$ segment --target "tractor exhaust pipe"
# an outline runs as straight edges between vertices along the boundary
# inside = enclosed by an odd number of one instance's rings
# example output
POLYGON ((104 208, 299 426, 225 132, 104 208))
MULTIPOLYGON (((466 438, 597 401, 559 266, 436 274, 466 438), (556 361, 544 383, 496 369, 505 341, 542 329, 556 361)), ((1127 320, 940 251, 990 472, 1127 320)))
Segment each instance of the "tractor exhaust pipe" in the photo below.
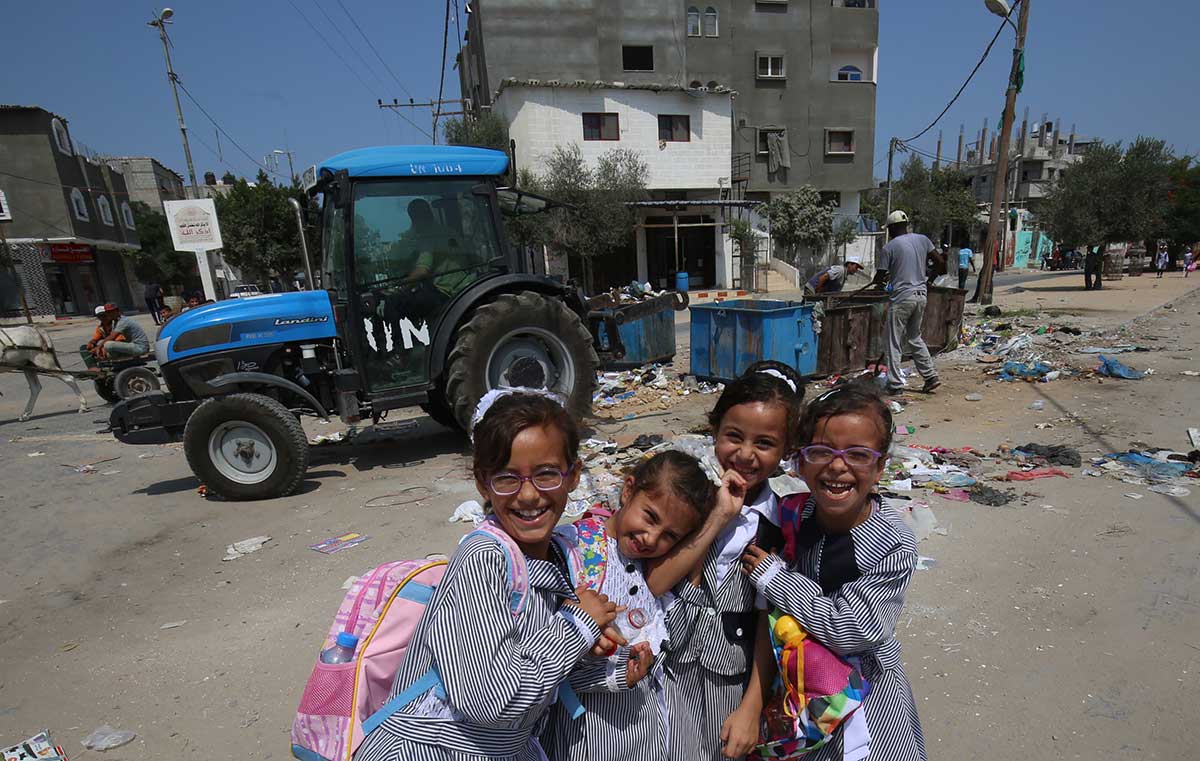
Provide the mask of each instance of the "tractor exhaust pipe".
POLYGON ((303 217, 300 202, 294 198, 289 198, 289 202, 295 211, 296 216, 301 247, 306 278, 306 290, 315 290, 315 284, 313 280, 313 274, 304 230, 303 217))

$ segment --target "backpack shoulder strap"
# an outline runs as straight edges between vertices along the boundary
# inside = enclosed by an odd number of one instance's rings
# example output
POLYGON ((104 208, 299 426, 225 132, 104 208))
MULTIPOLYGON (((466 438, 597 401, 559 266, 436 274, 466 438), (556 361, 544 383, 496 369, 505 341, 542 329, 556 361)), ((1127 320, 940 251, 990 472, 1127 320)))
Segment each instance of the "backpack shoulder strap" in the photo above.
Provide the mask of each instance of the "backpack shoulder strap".
POLYGON ((595 591, 599 591, 602 587, 607 567, 608 551, 608 543, 604 520, 595 516, 588 516, 576 522, 578 552, 580 561, 579 578, 580 583, 595 591))
POLYGON ((524 610, 529 592, 528 566, 524 554, 514 541, 499 525, 494 518, 489 517, 474 530, 465 536, 464 540, 474 535, 481 534, 493 539, 505 553, 510 593, 510 610, 514 616, 519 616, 524 610))

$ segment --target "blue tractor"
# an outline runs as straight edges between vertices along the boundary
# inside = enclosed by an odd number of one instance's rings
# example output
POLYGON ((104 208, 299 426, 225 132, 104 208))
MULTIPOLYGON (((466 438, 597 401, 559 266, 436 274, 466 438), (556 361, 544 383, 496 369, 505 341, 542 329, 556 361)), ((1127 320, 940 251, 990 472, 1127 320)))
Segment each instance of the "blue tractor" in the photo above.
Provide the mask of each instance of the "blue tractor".
MULTIPOLYGON (((208 489, 229 499, 248 500, 290 495, 300 484, 308 465, 308 443, 299 415, 340 416, 344 421, 377 420, 390 410, 418 404, 441 425, 466 428, 480 396, 498 386, 544 387, 560 393, 577 415, 589 412, 599 360, 597 334, 618 335, 605 312, 591 312, 578 287, 535 272, 528 255, 508 242, 501 215, 536 212, 553 203, 505 185, 509 159, 501 151, 459 146, 391 146, 354 150, 334 156, 305 173, 305 185, 320 202, 321 251, 315 290, 220 302, 187 311, 168 322, 159 333, 154 350, 167 388, 126 399, 115 406, 109 420, 116 439, 133 445, 182 441, 191 469, 208 489)), ((605 341, 605 354, 619 358, 623 347, 605 341)))

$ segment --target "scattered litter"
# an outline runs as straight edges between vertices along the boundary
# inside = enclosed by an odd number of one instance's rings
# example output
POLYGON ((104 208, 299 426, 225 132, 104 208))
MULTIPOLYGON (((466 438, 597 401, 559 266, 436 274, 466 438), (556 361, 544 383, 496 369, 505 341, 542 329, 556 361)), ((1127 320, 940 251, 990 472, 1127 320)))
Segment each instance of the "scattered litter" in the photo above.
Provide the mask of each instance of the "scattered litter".
POLYGON ((943 493, 941 493, 941 496, 947 499, 958 502, 965 502, 970 501, 970 495, 965 489, 959 488, 954 489, 949 489, 943 493))
POLYGON ((67 757, 61 746, 56 746, 51 739, 47 729, 15 745, 0 750, 0 757, 5 761, 61 761, 67 761, 67 757))
POLYGON ((178 628, 184 626, 189 622, 186 620, 181 620, 165 623, 160 626, 160 630, 168 630, 178 628))
POLYGON ((1061 445, 1041 445, 1034 443, 1028 443, 1014 449, 1015 454, 1022 454, 1043 459, 1049 464, 1070 467, 1080 467, 1082 460, 1078 451, 1070 447, 1061 445))
POLYGON ((62 644, 59 648, 61 652, 69 652, 75 650, 79 646, 78 642, 71 641, 62 644))
POLYGON ((1010 382, 1017 380, 1036 381, 1048 381, 1048 376, 1053 370, 1052 366, 1044 362, 1037 362, 1031 365, 1017 362, 1005 362, 998 378, 1003 381, 1010 382))
POLYGON ((340 431, 330 434, 319 434, 310 441, 310 445, 318 445, 342 442, 346 437, 345 432, 340 431))
POLYGON ((1051 477, 1059 477, 1070 478, 1069 474, 1057 468, 1042 468, 1029 471, 1011 471, 1007 473, 1006 480, 1010 481, 1027 481, 1051 477))
POLYGON ((1200 448, 1200 428, 1188 428, 1187 433, 1191 446, 1200 448))
POLYGON ((118 470, 108 470, 101 472, 101 475, 106 476, 118 475, 122 471, 118 470))
POLYGON ((1134 533, 1133 528, 1124 523, 1112 523, 1104 531, 1098 532, 1097 536, 1106 537, 1116 537, 1129 535, 1134 533))
POLYGON ((1181 372, 1183 375, 1191 377, 1196 377, 1200 376, 1200 371, 1186 370, 1181 372))
POLYGON ((1116 354, 1137 351, 1142 348, 1134 345, 1117 345, 1119 346, 1107 347, 1090 346, 1081 348, 1074 350, 1078 353, 1089 354, 1116 354))
POLYGON ((965 401, 974 402, 982 401, 983 397, 980 393, 969 393, 964 397, 965 401))
POLYGON ((395 492, 377 496, 369 499, 362 506, 367 508, 392 507, 417 503, 432 496, 433 492, 428 487, 422 486, 410 486, 395 492))
POLYGON ((221 559, 224 561, 230 561, 257 551, 267 542, 271 540, 271 536, 257 536, 247 539, 241 540, 227 546, 226 556, 221 559))
POLYGON ((1041 509, 1058 514, 1065 515, 1070 515, 1069 511, 1064 509, 1058 508, 1048 504, 1041 504, 1041 509))
POLYGON ((470 522, 477 527, 485 518, 484 507, 477 501, 471 500, 462 503, 455 509, 448 522, 452 523, 461 522, 470 522))
POLYGON ((347 590, 351 588, 352 586, 360 577, 356 575, 351 575, 343 582, 342 589, 347 590))
POLYGON ((1139 500, 1143 499, 1144 495, 1137 493, 1133 492, 1129 492, 1122 495, 1125 497, 1134 500, 1139 500))
POLYGON ((310 546, 309 548, 323 554, 333 554, 342 550, 355 546, 364 542, 371 537, 354 532, 332 537, 310 546))
POLYGON ((904 411, 905 407, 898 402, 894 400, 888 400, 888 406, 890 410, 893 414, 898 414, 904 411))
POLYGON ((128 730, 118 730, 108 725, 102 725, 82 740, 81 744, 87 749, 101 751, 113 749, 124 745, 135 739, 136 734, 128 730))
POLYGON ((1150 491, 1174 497, 1185 497, 1190 495, 1190 490, 1184 487, 1177 486, 1166 484, 1159 484, 1149 487, 1150 491))
POLYGON ((936 567, 937 563, 936 559, 926 556, 919 556, 915 568, 918 570, 928 570, 936 567))
POLYGON ((1009 491, 1003 491, 986 485, 981 483, 976 483, 969 491, 971 501, 984 505, 991 506, 1003 506, 1008 504, 1017 498, 1015 492, 1009 491))
POLYGON ((1146 374, 1136 370, 1127 366, 1115 359, 1110 358, 1103 355, 1099 355, 1100 364, 1097 369, 1097 373, 1103 376, 1126 379, 1142 379, 1146 374))
POLYGON ((38 457, 45 456, 47 452, 41 451, 34 451, 36 452, 27 453, 27 457, 33 458, 34 457, 38 457))

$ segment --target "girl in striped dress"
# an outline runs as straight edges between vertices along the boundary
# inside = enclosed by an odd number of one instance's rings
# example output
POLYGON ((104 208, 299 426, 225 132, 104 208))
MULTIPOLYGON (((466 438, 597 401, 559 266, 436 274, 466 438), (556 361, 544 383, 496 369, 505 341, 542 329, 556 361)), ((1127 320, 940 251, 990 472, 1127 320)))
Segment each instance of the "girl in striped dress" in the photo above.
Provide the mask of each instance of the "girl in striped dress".
POLYGON ((670 717, 670 757, 682 761, 705 761, 744 757, 758 741, 760 713, 769 684, 763 684, 754 656, 756 640, 767 637, 763 602, 738 565, 745 548, 753 543, 773 550, 783 544, 779 527, 779 501, 767 481, 794 449, 793 435, 798 423, 803 392, 802 381, 791 367, 775 362, 761 362, 750 366, 742 377, 727 386, 709 416, 717 462, 745 491, 744 505, 722 526, 710 520, 663 568, 679 561, 694 567, 689 581, 676 588, 683 608, 671 618, 672 647, 668 654, 670 717))
POLYGON ((528 761, 545 759, 535 739, 560 685, 616 616, 616 606, 594 591, 572 589, 563 552, 550 539, 580 474, 578 425, 555 399, 536 393, 491 392, 481 401, 473 432, 475 481, 493 520, 524 554, 529 589, 523 610, 515 617, 511 605, 514 586, 505 549, 496 538, 475 532, 459 545, 415 632, 391 694, 400 695, 434 669, 439 681, 369 734, 355 754, 356 761, 477 761, 481 758, 528 761))
POLYGON ((646 564, 664 556, 700 526, 716 504, 726 516, 737 512, 742 504, 725 484, 719 491, 699 462, 689 455, 669 449, 641 462, 625 480, 620 509, 606 520, 590 517, 558 530, 562 541, 578 546, 582 557, 592 559, 593 574, 603 573, 600 591, 624 609, 615 622, 626 640, 607 658, 586 658, 569 678, 587 712, 575 720, 561 703, 555 706, 541 744, 553 761, 666 761, 668 736, 666 682, 663 664, 664 649, 669 649, 667 618, 674 599, 668 589, 683 578, 681 572, 672 580, 657 574, 653 584, 646 577, 646 564))
POLYGON ((747 549, 743 561, 744 569, 770 603, 797 620, 815 640, 858 664, 871 689, 860 709, 836 730, 831 741, 805 758, 815 761, 925 761, 926 753, 915 701, 902 664, 895 629, 917 559, 915 537, 899 515, 873 491, 885 465, 892 436, 892 415, 877 391, 851 384, 833 389, 811 402, 800 425, 800 469, 812 492, 799 517, 794 568, 787 568, 781 558, 754 546, 747 549))

